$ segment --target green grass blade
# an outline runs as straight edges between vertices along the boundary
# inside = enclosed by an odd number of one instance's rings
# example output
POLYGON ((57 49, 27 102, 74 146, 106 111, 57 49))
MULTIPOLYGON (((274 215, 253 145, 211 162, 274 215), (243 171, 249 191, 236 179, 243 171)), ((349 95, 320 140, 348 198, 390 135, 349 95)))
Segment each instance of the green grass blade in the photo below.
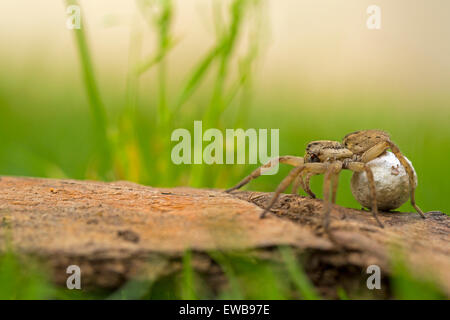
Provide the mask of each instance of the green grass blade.
POLYGON ((180 109, 187 101, 192 95, 200 84, 215 59, 220 51, 220 46, 218 47, 214 47, 203 57, 189 77, 184 86, 173 110, 172 114, 172 118, 177 115, 180 109))
POLYGON ((229 260, 222 252, 218 251, 210 251, 209 254, 211 258, 219 264, 228 280, 229 284, 229 290, 222 294, 222 298, 227 299, 241 300, 244 299, 244 294, 240 284, 237 276, 229 260))
MULTIPOLYGON (((98 168, 101 178, 106 179, 111 178, 110 176, 112 167, 111 150, 107 132, 108 125, 105 108, 102 102, 98 88, 95 76, 86 34, 84 30, 85 28, 84 23, 80 29, 73 29, 73 31, 81 65, 84 83, 94 121, 95 129, 100 156, 100 164, 98 168)), ((66 0, 67 5, 79 5, 78 0, 66 0)))
POLYGON ((193 300, 198 298, 196 297, 194 271, 192 267, 192 254, 190 250, 187 250, 184 255, 182 263, 183 263, 182 281, 181 292, 181 298, 184 300, 193 300))
POLYGON ((297 261, 295 256, 292 251, 290 247, 280 247, 280 253, 289 274, 291 278, 298 290, 302 298, 309 300, 317 300, 321 298, 316 292, 313 286, 300 265, 297 261))

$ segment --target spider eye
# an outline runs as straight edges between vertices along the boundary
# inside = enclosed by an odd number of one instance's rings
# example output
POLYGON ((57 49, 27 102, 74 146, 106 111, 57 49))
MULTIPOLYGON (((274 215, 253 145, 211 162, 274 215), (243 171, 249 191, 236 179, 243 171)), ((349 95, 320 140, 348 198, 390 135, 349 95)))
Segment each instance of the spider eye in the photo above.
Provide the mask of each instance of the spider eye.
POLYGON ((312 154, 311 157, 311 162, 314 162, 312 163, 316 162, 320 162, 320 160, 318 156, 314 154, 312 154))

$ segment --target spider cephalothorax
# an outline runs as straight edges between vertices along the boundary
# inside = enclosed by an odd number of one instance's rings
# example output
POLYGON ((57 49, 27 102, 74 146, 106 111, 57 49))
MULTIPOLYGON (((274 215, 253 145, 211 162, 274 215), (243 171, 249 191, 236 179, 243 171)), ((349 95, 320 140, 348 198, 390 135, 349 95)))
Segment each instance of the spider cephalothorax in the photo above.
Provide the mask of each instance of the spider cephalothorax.
POLYGON ((304 156, 305 163, 318 162, 324 162, 332 160, 339 160, 351 157, 352 156, 352 152, 346 148, 340 143, 336 141, 324 140, 320 140, 318 141, 314 141, 309 143, 306 148, 305 158, 304 156))
POLYGON ((277 188, 271 200, 261 216, 263 218, 275 203, 279 195, 293 182, 293 193, 297 193, 300 186, 314 199, 316 195, 310 190, 309 183, 311 176, 324 173, 323 196, 325 201, 324 210, 324 227, 328 231, 330 207, 330 190, 331 192, 331 202, 335 204, 338 181, 338 175, 343 168, 357 172, 365 171, 368 178, 372 204, 372 213, 379 225, 383 227, 377 216, 378 211, 377 207, 375 183, 372 171, 366 163, 382 155, 390 148, 407 172, 409 178, 410 194, 411 203, 419 214, 424 218, 424 214, 416 204, 414 194, 415 188, 414 173, 412 167, 406 160, 398 148, 390 139, 389 133, 379 130, 366 130, 350 133, 345 136, 342 143, 336 141, 324 140, 312 141, 307 145, 304 157, 288 156, 282 156, 272 160, 268 163, 254 171, 235 186, 225 192, 230 192, 239 188, 261 175, 261 171, 272 166, 277 162, 291 165, 295 167, 277 188))

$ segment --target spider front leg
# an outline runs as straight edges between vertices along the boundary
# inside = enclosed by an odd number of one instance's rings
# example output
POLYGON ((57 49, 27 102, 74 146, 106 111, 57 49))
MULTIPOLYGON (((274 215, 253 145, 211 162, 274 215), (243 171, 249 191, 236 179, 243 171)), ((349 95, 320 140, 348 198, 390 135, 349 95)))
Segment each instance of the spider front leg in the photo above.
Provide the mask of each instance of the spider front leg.
POLYGON ((253 171, 250 175, 246 177, 233 187, 224 191, 228 193, 233 191, 239 189, 250 182, 251 180, 255 179, 261 175, 263 169, 267 169, 270 168, 277 163, 288 164, 297 167, 304 164, 304 160, 302 157, 290 156, 282 156, 271 160, 267 163, 253 171))
POLYGON ((263 219, 275 203, 281 193, 286 190, 286 189, 299 174, 305 169, 316 174, 322 173, 326 171, 327 165, 323 163, 308 163, 299 166, 291 170, 287 177, 284 178, 277 188, 268 205, 263 212, 260 217, 263 219))
POLYGON ((384 228, 384 226, 378 218, 378 212, 376 196, 375 180, 371 169, 365 163, 361 162, 350 162, 346 167, 346 168, 355 172, 360 172, 365 171, 369 182, 369 188, 371 196, 372 205, 371 210, 372 214, 377 222, 381 228, 384 228))

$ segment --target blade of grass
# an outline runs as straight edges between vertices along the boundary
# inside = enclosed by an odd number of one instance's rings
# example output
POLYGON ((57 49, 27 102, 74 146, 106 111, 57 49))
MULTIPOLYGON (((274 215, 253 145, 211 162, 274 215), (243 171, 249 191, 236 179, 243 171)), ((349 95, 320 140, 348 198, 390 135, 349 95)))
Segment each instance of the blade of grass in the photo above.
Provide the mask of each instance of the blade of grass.
POLYGON ((203 57, 189 77, 184 86, 172 112, 171 118, 173 119, 179 112, 180 109, 187 101, 192 95, 200 84, 215 59, 218 55, 220 51, 220 46, 215 46, 203 57))
POLYGON ((22 258, 19 258, 13 251, 9 250, 1 255, 0 256, 0 300, 25 300, 48 299, 52 297, 54 293, 54 289, 48 279, 47 274, 43 268, 30 259, 22 258))
POLYGON ((190 250, 187 250, 184 255, 182 263, 183 263, 182 279, 181 288, 181 299, 186 300, 192 300, 196 299, 195 285, 194 280, 194 271, 192 267, 192 254, 190 250))
MULTIPOLYGON (((249 32, 249 40, 248 38, 249 45, 248 52, 241 61, 239 67, 241 96, 237 117, 236 118, 235 127, 242 127, 246 124, 250 110, 251 104, 251 94, 254 76, 255 66, 263 46, 263 38, 265 34, 264 26, 267 25, 266 20, 265 1, 259 0, 253 1, 253 21, 251 30, 249 32)), ((231 102, 230 101, 225 103, 230 106, 231 102)))
POLYGON ((217 252, 208 253, 220 266, 229 280, 230 290, 226 290, 222 291, 220 298, 229 299, 285 299, 289 298, 289 284, 282 275, 280 266, 272 261, 262 259, 251 252, 245 251, 237 251, 217 252))
POLYGON ((340 300, 349 300, 349 298, 344 288, 340 287, 338 287, 337 290, 337 296, 338 296, 340 300))
MULTIPOLYGON (((206 129, 218 127, 221 116, 228 106, 226 103, 232 101, 227 99, 225 84, 229 74, 230 65, 233 58, 234 50, 237 44, 244 25, 244 18, 249 8, 250 0, 233 0, 229 7, 230 21, 228 29, 225 29, 217 47, 219 51, 217 55, 218 63, 218 69, 215 80, 211 100, 208 107, 204 113, 203 118, 203 125, 206 129)), ((204 186, 207 168, 201 165, 199 166, 193 166, 190 178, 190 184, 195 187, 204 186)))
POLYGON ((230 286, 230 290, 222 296, 226 299, 231 299, 240 300, 244 299, 244 295, 237 276, 234 271, 232 266, 229 260, 224 254, 219 251, 212 251, 208 253, 212 259, 218 263, 222 269, 228 281, 230 286))
POLYGON ((171 43, 170 30, 172 22, 173 12, 172 0, 159 0, 161 13, 160 14, 157 22, 158 34, 158 55, 163 56, 159 63, 158 75, 159 89, 158 98, 159 96, 159 115, 164 126, 168 125, 167 124, 169 114, 168 113, 167 99, 166 94, 167 88, 167 54, 171 43))
POLYGON ((209 107, 206 112, 204 117, 204 121, 207 127, 211 126, 215 127, 218 122, 221 112, 225 109, 224 105, 224 85, 228 74, 230 61, 232 57, 233 50, 236 46, 239 34, 242 28, 243 19, 248 0, 235 0, 231 3, 230 8, 231 22, 229 28, 222 41, 223 45, 221 47, 219 67, 214 86, 213 93, 209 107))
POLYGON ((161 146, 160 156, 155 161, 160 169, 160 173, 158 176, 159 182, 167 186, 173 185, 173 173, 168 162, 170 158, 170 139, 166 138, 170 136, 170 111, 168 107, 167 90, 167 56, 173 45, 171 30, 173 19, 174 6, 172 0, 138 0, 137 4, 148 24, 152 27, 156 29, 157 38, 156 51, 154 61, 150 61, 149 67, 154 65, 158 68, 157 72, 158 94, 158 116, 157 129, 158 135, 157 139, 161 146))
POLYGON ((446 299, 446 295, 439 286, 436 278, 435 280, 431 271, 427 277, 421 276, 419 278, 417 274, 413 273, 405 258, 405 254, 400 247, 391 247, 391 261, 393 273, 391 282, 392 284, 393 294, 395 299, 408 300, 442 300, 446 299))
POLYGON ((289 247, 280 247, 279 250, 288 272, 292 280, 296 286, 302 298, 309 300, 317 300, 321 298, 316 292, 313 286, 300 265, 297 261, 292 251, 289 247))
POLYGON ((114 292, 105 299, 110 300, 133 300, 142 299, 146 295, 150 293, 152 286, 152 282, 144 280, 130 280, 124 284, 121 288, 114 292))
POLYGON ((114 150, 116 151, 114 157, 117 178, 137 182, 145 181, 149 175, 147 167, 144 163, 148 163, 145 158, 143 150, 140 147, 138 135, 139 133, 139 123, 137 120, 137 111, 139 91, 139 75, 135 72, 134 68, 136 64, 140 59, 142 44, 142 34, 139 28, 137 17, 135 15, 130 31, 130 40, 128 58, 128 71, 126 80, 125 97, 125 105, 120 115, 118 127, 119 128, 116 140, 117 144, 114 150))
POLYGON ((171 35, 171 30, 173 19, 174 8, 172 0, 138 0, 137 4, 148 24, 156 29, 157 37, 157 47, 155 57, 150 59, 144 66, 144 72, 148 68, 154 65, 158 65, 158 115, 161 127, 163 128, 168 125, 169 115, 166 93, 167 81, 167 63, 166 59, 168 53, 173 46, 173 43, 171 35))
MULTIPOLYGON (((94 121, 94 126, 100 157, 100 163, 98 169, 101 178, 107 180, 111 179, 112 169, 111 149, 110 142, 108 138, 107 130, 108 126, 105 108, 102 102, 98 88, 95 76, 86 34, 84 33, 85 26, 84 23, 80 29, 73 29, 76 44, 82 69, 84 83, 94 121)), ((79 5, 78 0, 66 0, 66 5, 79 5)))
MULTIPOLYGON (((136 67, 135 71, 137 75, 142 75, 151 69, 159 63, 165 56, 160 51, 158 54, 152 55, 148 57, 136 67)), ((173 41, 169 43, 167 50, 167 52, 171 50, 176 46, 177 42, 173 41)))

